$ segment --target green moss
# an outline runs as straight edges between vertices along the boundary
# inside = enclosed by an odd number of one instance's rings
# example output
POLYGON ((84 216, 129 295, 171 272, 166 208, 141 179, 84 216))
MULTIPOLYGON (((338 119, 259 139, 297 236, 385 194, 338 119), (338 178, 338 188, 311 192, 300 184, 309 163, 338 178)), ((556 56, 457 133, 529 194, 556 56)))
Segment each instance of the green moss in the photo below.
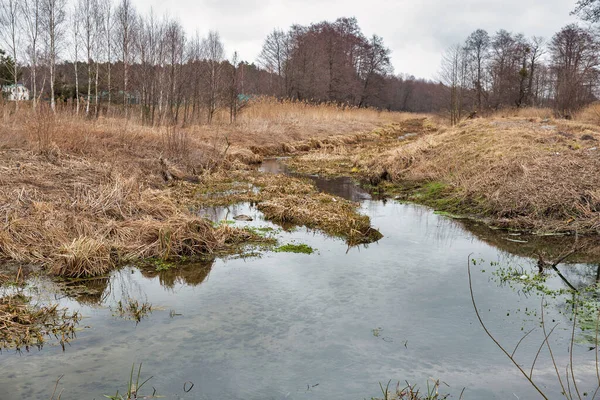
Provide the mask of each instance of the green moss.
POLYGON ((306 254, 311 254, 315 252, 315 250, 311 247, 305 244, 285 244, 274 249, 275 252, 299 253, 306 254))

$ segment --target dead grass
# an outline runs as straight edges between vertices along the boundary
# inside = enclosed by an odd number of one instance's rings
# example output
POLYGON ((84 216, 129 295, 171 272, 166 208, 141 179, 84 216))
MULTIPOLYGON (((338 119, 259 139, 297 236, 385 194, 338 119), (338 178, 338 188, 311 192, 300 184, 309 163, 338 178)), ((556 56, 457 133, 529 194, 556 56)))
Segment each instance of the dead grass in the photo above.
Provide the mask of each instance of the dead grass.
POLYGON ((575 114, 574 119, 579 122, 592 124, 596 125, 600 125, 600 102, 595 102, 575 114))
POLYGON ((434 202, 452 212, 475 213, 492 219, 495 224, 506 227, 546 232, 577 231, 581 233, 597 233, 600 227, 600 177, 597 173, 600 163, 596 142, 600 137, 594 126, 573 122, 533 122, 519 118, 469 121, 444 132, 427 135, 382 155, 380 159, 372 159, 365 167, 375 176, 385 175, 388 180, 397 185, 413 187, 411 193, 419 193, 418 201, 437 197, 445 202, 434 202), (414 187, 427 190, 415 191, 414 187))
MULTIPOLYGON (((125 261, 148 257, 164 258, 215 253, 251 240, 261 240, 245 231, 224 226, 216 228, 190 211, 189 205, 229 204, 234 201, 265 201, 294 194, 301 195, 316 193, 316 189, 308 183, 297 179, 261 176, 249 169, 273 148, 279 155, 287 145, 289 151, 329 148, 345 143, 359 143, 374 135, 366 132, 382 124, 406 119, 406 114, 379 112, 374 110, 341 108, 333 105, 313 105, 260 99, 245 109, 237 124, 231 125, 219 120, 212 126, 164 127, 148 127, 137 124, 134 119, 105 118, 86 120, 65 112, 54 114, 42 106, 37 113, 23 106, 16 112, 6 103, 0 111, 0 259, 41 266, 55 275, 78 277, 101 275, 125 261), (253 188, 260 188, 258 196, 253 188)), ((361 218, 354 207, 354 218, 361 218)))
POLYGON ((357 213, 356 206, 351 203, 324 193, 299 196, 295 194, 277 198, 259 203, 257 208, 264 213, 266 218, 278 223, 305 226, 309 228, 318 228, 333 236, 341 236, 346 238, 349 245, 356 245, 364 243, 371 243, 380 239, 382 235, 376 230, 372 228, 368 217, 357 213))
POLYGON ((264 213, 267 219, 284 226, 305 226, 309 228, 321 230, 328 234, 346 239, 349 245, 375 242, 381 238, 381 234, 371 227, 369 218, 357 212, 359 205, 336 196, 319 193, 313 181, 290 176, 239 170, 216 173, 202 177, 200 185, 193 185, 184 182, 180 183, 178 192, 182 197, 181 201, 187 204, 195 204, 200 208, 207 206, 221 206, 243 202, 255 203, 258 209, 264 213))
POLYGON ((249 106, 243 110, 236 124, 232 126, 228 124, 228 115, 219 115, 215 120, 217 126, 209 127, 197 127, 197 132, 204 137, 211 137, 210 132, 218 131, 222 135, 226 135, 233 146, 248 148, 252 146, 259 148, 271 145, 280 146, 285 143, 296 142, 311 139, 321 139, 331 136, 352 134, 369 132, 382 125, 402 121, 416 116, 414 114, 382 111, 377 110, 325 104, 316 105, 297 101, 280 101, 270 98, 254 99, 249 106))
POLYGON ((556 116, 556 112, 550 108, 525 107, 521 108, 506 108, 496 111, 490 113, 485 117, 488 119, 511 118, 515 118, 532 119, 539 120, 552 119, 556 116))
POLYGON ((58 338, 62 347, 75 336, 75 329, 81 317, 78 313, 71 314, 55 305, 47 306, 37 306, 30 304, 30 299, 20 294, 12 294, 0 298, 0 349, 12 348, 29 350, 30 346, 42 347, 48 338, 53 337, 58 338))
MULTIPOLYGON (((360 180, 367 180, 375 178, 371 171, 365 168, 371 161, 379 158, 390 149, 405 145, 424 135, 446 129, 434 123, 432 119, 418 117, 380 127, 369 134, 352 136, 332 137, 317 148, 311 148, 309 152, 286 160, 286 165, 297 172, 309 174, 318 174, 324 176, 337 176, 341 175, 354 176, 360 180)), ((377 177, 375 184, 379 181, 377 177)))

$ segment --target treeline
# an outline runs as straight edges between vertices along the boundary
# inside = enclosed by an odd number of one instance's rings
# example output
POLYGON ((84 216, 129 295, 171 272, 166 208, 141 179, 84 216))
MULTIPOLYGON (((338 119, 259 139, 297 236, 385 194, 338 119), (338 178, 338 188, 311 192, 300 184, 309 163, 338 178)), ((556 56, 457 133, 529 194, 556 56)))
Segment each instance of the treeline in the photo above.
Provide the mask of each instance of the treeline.
POLYGON ((75 113, 93 116, 108 112, 130 115, 135 112, 147 124, 178 123, 203 120, 210 123, 218 108, 228 108, 232 122, 243 105, 243 93, 262 93, 270 74, 239 60, 235 51, 228 60, 219 33, 211 31, 206 37, 187 35, 179 21, 168 16, 158 17, 152 13, 142 14, 135 9, 130 0, 121 0, 116 5, 110 0, 78 0, 72 4, 64 0, 2 0, 2 37, 7 55, 0 77, 7 83, 25 82, 30 89, 34 108, 41 101, 47 101, 53 110, 60 105, 72 108, 75 113))
POLYGON ((228 109, 231 122, 251 95, 269 95, 312 102, 331 102, 356 106, 423 111, 430 108, 439 85, 410 78, 393 76, 389 50, 378 36, 364 37, 355 18, 342 18, 332 23, 324 22, 306 27, 293 26, 289 32, 275 31, 268 36, 257 64, 240 61, 235 51, 228 58, 218 32, 212 31, 204 37, 186 32, 179 21, 170 17, 138 12, 129 0, 120 0, 116 5, 110 0, 78 0, 73 3, 62 0, 1 0, 1 36, 5 53, 1 59, 0 78, 6 84, 24 82, 30 90, 34 108, 41 101, 47 101, 53 110, 59 105, 71 107, 75 113, 96 116, 109 111, 129 115, 135 112, 147 124, 202 122, 211 122, 217 109, 228 109), (414 94, 423 86, 431 93, 424 101, 414 94))
MULTIPOLYGON (((2 84, 24 82, 30 90, 34 107, 42 100, 55 109, 59 104, 90 117, 110 112, 138 116, 147 124, 212 122, 217 110, 227 110, 232 122, 252 95, 268 95, 284 99, 416 112, 448 112, 454 122, 476 111, 482 113, 507 107, 541 106, 554 108, 565 116, 596 99, 600 44, 596 31, 576 25, 566 26, 548 41, 502 30, 492 35, 483 30, 474 31, 464 42, 449 49, 444 56, 439 79, 435 82, 394 73, 389 50, 380 36, 364 36, 355 18, 341 18, 305 26, 295 25, 286 31, 274 30, 267 37, 256 63, 240 61, 235 51, 228 56, 218 33, 213 30, 203 37, 186 32, 178 19, 137 11, 129 0, 80 0, 0 0, 1 39, 0 78, 2 84)), ((593 14, 600 2, 580 1, 577 11, 593 21, 600 13, 593 14)))
POLYGON ((596 100, 600 61, 600 39, 594 30, 571 24, 563 28, 548 41, 540 37, 528 38, 521 34, 514 34, 503 29, 492 35, 481 29, 474 31, 464 42, 448 49, 443 58, 441 77, 442 81, 448 89, 446 99, 452 121, 456 122, 467 114, 511 107, 521 108, 526 106, 547 107, 554 108, 558 114, 568 117, 576 110, 596 100))
POLYGON ((435 100, 440 93, 440 86, 432 82, 417 80, 413 77, 394 76, 390 56, 390 50, 385 46, 382 38, 376 35, 367 38, 362 32, 355 18, 340 18, 333 22, 322 22, 306 26, 294 25, 287 32, 276 30, 269 34, 264 43, 259 59, 260 66, 273 74, 275 78, 272 82, 271 92, 279 96, 302 100, 320 101, 383 108, 392 110, 423 111, 435 108, 435 100))

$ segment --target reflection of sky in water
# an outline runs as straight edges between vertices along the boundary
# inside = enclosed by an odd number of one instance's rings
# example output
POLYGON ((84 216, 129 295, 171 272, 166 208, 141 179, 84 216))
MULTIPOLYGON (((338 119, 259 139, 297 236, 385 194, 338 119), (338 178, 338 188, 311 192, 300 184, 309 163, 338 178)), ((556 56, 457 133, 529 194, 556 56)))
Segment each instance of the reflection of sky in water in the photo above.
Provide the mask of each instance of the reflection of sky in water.
MULTIPOLYGON (((197 399, 364 399, 378 394, 378 382, 390 379, 409 380, 423 385, 430 376, 447 382, 455 398, 466 385, 465 399, 505 399, 510 398, 537 399, 536 394, 483 332, 475 318, 468 291, 466 264, 469 253, 486 260, 485 267, 489 270, 489 261, 510 261, 531 269, 536 261, 511 257, 474 238, 452 221, 415 206, 368 201, 362 207, 385 237, 378 243, 350 249, 341 241, 301 229, 280 234, 284 243, 296 240, 319 249, 316 255, 269 253, 260 258, 216 260, 201 285, 191 286, 180 279, 168 287, 161 286, 159 277, 144 278, 139 270, 127 269, 115 273, 108 288, 103 307, 84 306, 82 326, 87 326, 64 354, 58 347, 49 347, 20 356, 7 352, 1 355, 0 397, 4 399, 49 398, 56 378, 62 374, 63 399, 98 399, 125 387, 132 363, 143 362, 143 376, 154 376, 150 384, 168 398, 197 399), (112 317, 108 307, 124 295, 151 302, 158 309, 140 324, 112 317), (190 394, 182 391, 186 380, 196 383, 190 394), (379 338, 373 335, 374 328, 382 328, 379 338), (170 317, 170 309, 182 316, 170 317)), ((499 287, 477 268, 473 269, 478 305, 489 327, 512 349, 525 330, 535 326, 535 320, 514 310, 539 308, 540 298, 519 296, 507 288, 499 287)), ((254 209, 244 205, 215 211, 215 219, 228 219, 244 213, 255 218, 249 225, 269 226, 254 209)), ((524 364, 530 364, 541 341, 537 339, 524 342, 519 349, 524 364)), ((553 370, 548 369, 548 357, 541 357, 538 379, 554 388, 553 370)), ((555 341, 568 338, 567 325, 556 333, 555 341)), ((592 366, 582 361, 584 377, 596 373, 592 366)), ((591 357, 586 348, 577 348, 577 356, 591 357)), ((64 297, 62 303, 78 309, 75 302, 64 297)))

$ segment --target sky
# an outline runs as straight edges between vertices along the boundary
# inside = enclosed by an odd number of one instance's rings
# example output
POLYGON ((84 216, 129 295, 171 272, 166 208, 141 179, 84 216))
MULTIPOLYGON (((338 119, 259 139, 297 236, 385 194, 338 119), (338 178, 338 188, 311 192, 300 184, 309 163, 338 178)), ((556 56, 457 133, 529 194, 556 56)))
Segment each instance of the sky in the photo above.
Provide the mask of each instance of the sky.
POLYGON ((197 31, 203 36, 210 30, 217 30, 220 34, 229 57, 236 50, 244 61, 254 62, 259 54, 265 37, 275 28, 287 29, 293 24, 305 25, 326 20, 332 21, 340 17, 356 17, 365 36, 376 34, 383 37, 385 43, 392 51, 392 61, 395 73, 409 74, 421 78, 436 79, 444 50, 453 44, 462 43, 471 32, 479 28, 487 30, 491 34, 501 29, 530 36, 542 36, 548 39, 563 26, 576 21, 570 14, 577 0, 351 0, 133 0, 139 13, 153 11, 160 14, 166 13, 180 20, 188 33, 197 31))

